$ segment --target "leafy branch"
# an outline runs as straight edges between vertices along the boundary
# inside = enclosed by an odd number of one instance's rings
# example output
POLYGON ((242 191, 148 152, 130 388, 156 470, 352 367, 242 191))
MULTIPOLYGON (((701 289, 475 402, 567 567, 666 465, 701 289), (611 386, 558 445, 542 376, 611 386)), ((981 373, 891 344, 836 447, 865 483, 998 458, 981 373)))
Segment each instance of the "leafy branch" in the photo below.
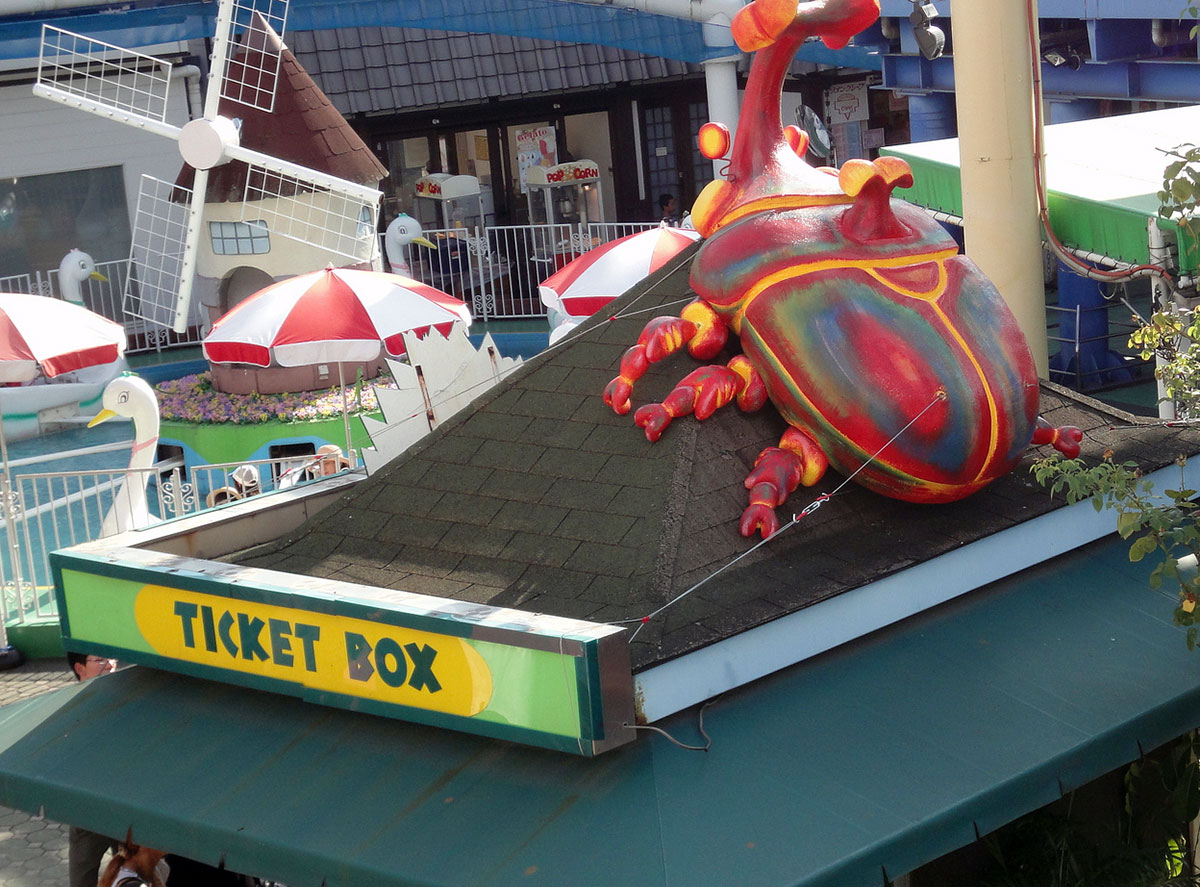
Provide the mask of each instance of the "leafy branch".
MULTIPOLYGON (((1193 501, 1198 491, 1185 488, 1181 482, 1178 489, 1166 489, 1156 495, 1152 482, 1143 476, 1135 462, 1114 463, 1110 451, 1099 464, 1090 466, 1082 459, 1065 460, 1058 456, 1037 460, 1031 469, 1036 481, 1049 488, 1051 495, 1064 495, 1069 504, 1090 500, 1098 512, 1109 507, 1117 513, 1117 531, 1121 538, 1132 541, 1129 556, 1131 562, 1139 562, 1155 552, 1161 553, 1163 559, 1153 569, 1149 578, 1150 586, 1158 590, 1167 581, 1177 584, 1179 601, 1174 614, 1175 624, 1186 627, 1188 649, 1196 647, 1200 616, 1196 609, 1200 594, 1200 583, 1195 573, 1180 568, 1181 559, 1189 555, 1200 555, 1200 505, 1193 501)), ((1181 473, 1185 460, 1181 458, 1178 463, 1181 473)))

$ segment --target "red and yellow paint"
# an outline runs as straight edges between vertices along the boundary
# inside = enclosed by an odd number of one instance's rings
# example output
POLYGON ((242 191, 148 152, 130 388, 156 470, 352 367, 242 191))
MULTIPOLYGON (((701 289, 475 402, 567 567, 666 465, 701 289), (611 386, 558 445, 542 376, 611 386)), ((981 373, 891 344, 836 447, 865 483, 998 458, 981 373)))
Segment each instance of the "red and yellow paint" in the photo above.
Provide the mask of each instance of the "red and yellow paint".
MULTIPOLYGON (((909 501, 935 503, 965 498, 1012 469, 1031 440, 1077 455, 1080 436, 1076 429, 1053 429, 1038 420, 1038 379, 1030 351, 1002 296, 937 223, 921 210, 891 198, 894 188, 912 185, 912 171, 900 159, 850 160, 839 170, 810 167, 803 159, 807 138, 781 122, 779 98, 784 75, 800 43, 814 34, 836 48, 878 17, 877 0, 754 0, 735 17, 732 29, 741 49, 756 50, 726 178, 709 184, 696 201, 691 218, 706 240, 692 266, 691 285, 700 298, 676 317, 654 318, 622 359, 620 373, 605 390, 605 401, 622 415, 631 409, 632 388, 650 365, 686 347, 698 360, 713 360, 733 333, 744 352, 725 366, 705 366, 687 376, 662 403, 642 406, 634 419, 655 442, 674 419, 693 412, 700 420, 734 399, 748 411, 769 398, 791 426, 778 445, 763 450, 745 483, 750 497, 739 530, 769 536, 780 526, 774 511, 798 485, 816 484, 828 464, 873 491, 909 501)), ((727 129, 707 123, 700 132, 701 151, 714 159, 730 149, 727 129)))

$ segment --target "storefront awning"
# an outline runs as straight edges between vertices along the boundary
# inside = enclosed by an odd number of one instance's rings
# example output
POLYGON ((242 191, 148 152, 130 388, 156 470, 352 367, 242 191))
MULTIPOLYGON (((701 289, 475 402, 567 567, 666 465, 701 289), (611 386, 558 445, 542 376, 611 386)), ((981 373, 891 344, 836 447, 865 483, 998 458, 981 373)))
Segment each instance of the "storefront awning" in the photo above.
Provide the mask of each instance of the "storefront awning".
MULTIPOLYGON (((1049 215, 1056 234, 1065 245, 1131 265, 1150 262, 1147 225, 1157 218, 1164 171, 1171 159, 1164 152, 1178 146, 1200 127, 1200 105, 1056 124, 1044 128, 1049 215)), ((904 158, 914 170, 915 187, 897 191, 895 195, 923 207, 962 217, 962 203, 958 138, 882 148, 881 153, 904 158)), ((1176 223, 1163 221, 1162 226, 1182 237, 1179 260, 1181 274, 1194 275, 1200 265, 1195 236, 1180 232, 1176 223)))
MULTIPOLYGON (((1200 673, 1171 617, 1173 600, 1147 588, 1145 568, 1128 562, 1126 542, 1104 541, 726 695, 704 711, 704 727, 713 740, 708 752, 682 750, 657 733, 592 760, 323 707, 269 694, 136 667, 0 709, 0 803, 123 836, 130 825, 137 839, 212 863, 303 885, 672 884, 838 885, 879 883, 960 846, 1200 723, 1200 673)), ((658 724, 684 743, 701 743, 694 709, 658 724)))

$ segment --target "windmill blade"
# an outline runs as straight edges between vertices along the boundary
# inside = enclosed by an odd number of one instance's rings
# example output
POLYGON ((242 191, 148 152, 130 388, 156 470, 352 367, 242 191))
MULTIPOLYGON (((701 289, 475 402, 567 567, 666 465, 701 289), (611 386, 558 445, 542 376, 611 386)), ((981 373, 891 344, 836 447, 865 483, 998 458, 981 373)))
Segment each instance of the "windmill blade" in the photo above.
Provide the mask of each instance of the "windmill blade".
POLYGON ((375 237, 375 221, 382 195, 378 189, 358 184, 237 146, 227 149, 231 157, 246 163, 248 168, 242 197, 243 221, 259 220, 267 222, 271 233, 353 259, 361 256, 363 239, 375 237))
POLYGON ((282 54, 280 44, 286 25, 289 0, 230 0, 222 5, 217 24, 217 32, 214 42, 213 67, 215 73, 216 91, 220 97, 268 112, 273 110, 282 54), (236 59, 230 49, 238 42, 253 51, 236 59))
MULTIPOLYGON (((190 210, 194 195, 190 189, 143 174, 140 183, 130 257, 130 270, 127 276, 123 305, 125 314, 160 327, 175 326, 185 253, 190 210)), ((186 323, 187 312, 185 308, 182 313, 186 323)))
POLYGON ((37 80, 33 88, 35 94, 56 102, 173 138, 177 140, 181 129, 165 122, 172 65, 156 58, 48 25, 43 25, 37 80))

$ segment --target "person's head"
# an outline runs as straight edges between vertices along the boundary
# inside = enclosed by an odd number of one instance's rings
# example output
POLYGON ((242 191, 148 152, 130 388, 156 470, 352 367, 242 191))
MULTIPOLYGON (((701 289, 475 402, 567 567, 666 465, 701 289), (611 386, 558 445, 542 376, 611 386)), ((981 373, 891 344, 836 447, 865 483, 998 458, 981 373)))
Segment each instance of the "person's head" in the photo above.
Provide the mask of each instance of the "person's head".
POLYGON ((659 202, 660 210, 664 216, 674 214, 677 207, 676 198, 667 192, 659 196, 659 202))
POLYGON ((113 671, 117 664, 114 659, 74 652, 68 652, 67 657, 69 666, 79 682, 113 671))
POLYGON ((343 454, 341 448, 334 445, 322 445, 316 452, 318 468, 318 473, 323 476, 335 474, 344 468, 349 467, 348 461, 343 454))

